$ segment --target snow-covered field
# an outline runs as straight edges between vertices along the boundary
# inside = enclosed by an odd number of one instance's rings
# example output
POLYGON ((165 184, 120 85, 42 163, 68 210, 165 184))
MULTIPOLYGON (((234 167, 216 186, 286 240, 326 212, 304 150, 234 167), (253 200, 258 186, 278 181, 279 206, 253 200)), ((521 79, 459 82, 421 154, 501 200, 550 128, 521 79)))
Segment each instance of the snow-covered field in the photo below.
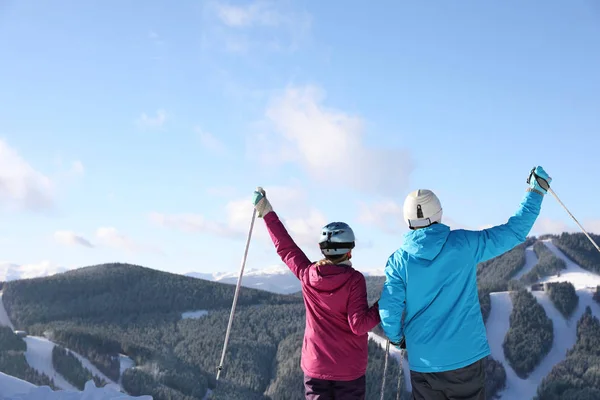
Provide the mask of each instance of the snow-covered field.
POLYGON ((69 383, 66 379, 55 370, 52 361, 52 351, 55 345, 54 343, 45 338, 29 336, 24 339, 27 345, 27 349, 25 353, 25 358, 30 366, 40 372, 45 374, 54 380, 55 385, 60 389, 77 390, 74 386, 69 383))
POLYGON ((47 386, 38 387, 29 383, 0 372, 0 398, 8 400, 107 400, 124 400, 129 399, 148 400, 152 400, 152 396, 142 396, 136 397, 127 395, 109 387, 97 388, 92 381, 87 382, 83 391, 65 390, 53 391, 47 386))
MULTIPOLYGON (((537 388, 545 376, 551 371, 554 366, 564 360, 566 353, 576 342, 576 325, 588 305, 591 309, 594 315, 600 318, 600 305, 592 299, 596 285, 600 283, 600 276, 583 269, 571 261, 549 240, 543 240, 544 244, 558 257, 564 260, 567 265, 567 269, 562 271, 560 276, 548 277, 540 282, 550 282, 569 281, 575 286, 579 299, 578 306, 569 319, 565 319, 555 307, 546 292, 538 291, 531 292, 553 323, 554 340, 552 349, 525 380, 519 378, 510 366, 504 355, 502 344, 509 327, 509 318, 512 311, 512 303, 508 292, 491 293, 491 311, 487 321, 487 334, 493 358, 502 363, 505 367, 507 376, 506 387, 499 395, 504 399, 531 399, 535 396, 537 388)), ((517 277, 523 276, 532 267, 528 258, 526 265, 517 277)))
POLYGON ((0 326, 7 326, 11 328, 12 329, 14 329, 13 325, 8 316, 4 306, 3 303, 2 298, 3 294, 4 293, 0 292, 0 326))
POLYGON ((195 311, 190 311, 182 313, 182 319, 197 319, 202 317, 208 314, 208 311, 206 310, 197 310, 195 311))

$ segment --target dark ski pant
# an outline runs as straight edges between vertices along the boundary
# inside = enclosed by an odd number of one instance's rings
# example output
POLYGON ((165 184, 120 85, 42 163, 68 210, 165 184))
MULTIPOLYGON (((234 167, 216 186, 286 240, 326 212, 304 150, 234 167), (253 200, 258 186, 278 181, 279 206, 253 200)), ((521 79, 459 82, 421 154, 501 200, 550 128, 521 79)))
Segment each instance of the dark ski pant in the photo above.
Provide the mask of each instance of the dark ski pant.
POLYGON ((465 367, 458 369, 449 371, 434 373, 423 373, 411 371, 411 379, 413 400, 485 400, 485 369, 484 358, 465 367))
POLYGON ((305 396, 306 400, 365 400, 366 382, 366 376, 364 375, 356 380, 348 381, 342 381, 324 380, 310 377, 306 375, 304 376, 305 396))

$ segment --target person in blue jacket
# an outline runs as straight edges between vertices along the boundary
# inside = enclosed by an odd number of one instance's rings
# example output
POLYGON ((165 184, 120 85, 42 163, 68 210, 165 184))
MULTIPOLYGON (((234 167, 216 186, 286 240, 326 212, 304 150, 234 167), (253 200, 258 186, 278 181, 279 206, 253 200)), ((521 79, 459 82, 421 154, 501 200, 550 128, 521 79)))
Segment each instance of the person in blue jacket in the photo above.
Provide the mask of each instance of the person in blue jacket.
POLYGON ((389 257, 385 270, 386 278, 379 301, 379 310, 382 328, 392 344, 407 350, 410 368, 413 399, 422 400, 452 399, 477 400, 485 399, 485 369, 484 360, 490 353, 485 327, 479 304, 476 271, 477 264, 498 256, 524 242, 540 212, 542 201, 552 180, 541 166, 531 169, 527 182, 529 186, 517 212, 504 224, 477 231, 460 229, 452 230, 442 222, 442 209, 440 201, 431 190, 419 189, 409 194, 404 202, 403 213, 410 230, 405 234, 402 246, 389 257))

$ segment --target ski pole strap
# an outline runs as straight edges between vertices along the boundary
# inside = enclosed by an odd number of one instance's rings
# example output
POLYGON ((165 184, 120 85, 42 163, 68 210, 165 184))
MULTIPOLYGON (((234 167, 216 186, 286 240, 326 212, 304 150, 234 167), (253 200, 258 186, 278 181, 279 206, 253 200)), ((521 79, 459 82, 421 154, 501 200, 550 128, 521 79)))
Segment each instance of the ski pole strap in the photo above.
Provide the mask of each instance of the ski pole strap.
POLYGON ((531 171, 526 183, 530 184, 531 178, 533 176, 542 189, 546 190, 547 191, 549 190, 550 186, 547 180, 541 177, 535 173, 535 166, 531 171))

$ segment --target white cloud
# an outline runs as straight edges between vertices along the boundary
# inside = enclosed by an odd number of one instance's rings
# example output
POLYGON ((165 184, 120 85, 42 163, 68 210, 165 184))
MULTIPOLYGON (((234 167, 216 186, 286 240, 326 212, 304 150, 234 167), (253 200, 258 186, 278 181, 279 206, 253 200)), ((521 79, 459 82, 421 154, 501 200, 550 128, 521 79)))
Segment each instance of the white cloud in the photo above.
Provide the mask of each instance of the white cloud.
POLYGON ((244 5, 232 5, 224 3, 218 3, 215 5, 216 13, 221 22, 230 27, 246 27, 255 25, 264 26, 277 26, 286 21, 285 16, 275 9, 276 3, 272 3, 263 1, 257 1, 244 5))
MULTIPOLYGON (((367 204, 363 202, 360 205, 360 212, 358 220, 363 223, 372 225, 380 229, 384 232, 392 234, 396 234, 408 231, 408 226, 406 222, 403 218, 403 204, 390 200, 383 200, 367 204)), ((445 215, 442 218, 442 223, 449 226, 452 229, 474 229, 445 215)))
POLYGON ((78 160, 77 160, 73 162, 71 168, 72 173, 76 175, 83 176, 85 172, 85 170, 82 162, 78 160))
POLYGON ((302 166, 311 178, 328 185, 351 187, 357 190, 378 194, 397 196, 408 182, 408 178, 413 169, 412 160, 407 151, 384 147, 378 148, 371 146, 365 138, 364 124, 361 118, 323 106, 324 92, 316 86, 289 87, 284 93, 274 98, 266 112, 267 118, 273 128, 273 133, 265 134, 249 143, 249 154, 258 154, 258 159, 268 162, 295 162, 302 166))
POLYGON ((71 231, 66 231, 56 231, 54 234, 54 238, 57 243, 70 246, 78 245, 90 248, 94 248, 93 244, 82 236, 75 233, 71 231))
POLYGON ((227 149, 223 142, 216 137, 212 134, 201 129, 197 127, 195 130, 197 133, 200 140, 201 145, 206 149, 212 152, 222 155, 226 153, 227 149))
POLYGON ((106 246, 130 252, 145 252, 162 253, 158 247, 139 243, 127 236, 121 233, 115 227, 99 227, 96 232, 96 239, 102 244, 106 246))
POLYGON ((11 208, 21 209, 40 210, 49 208, 53 206, 54 185, 50 178, 37 171, 23 159, 22 159, 18 153, 7 144, 4 140, 0 139, 0 204, 4 204, 11 208))
MULTIPOLYGON (((567 216, 564 220, 559 220, 546 217, 539 217, 533 227, 531 232, 538 235, 549 234, 559 234, 564 232, 571 233, 582 232, 579 226, 576 224, 567 216)), ((579 220, 580 223, 588 233, 596 234, 600 234, 600 219, 586 219, 584 220, 579 220)))
MULTIPOLYGON (((151 213, 149 217, 152 222, 160 226, 192 233, 199 233, 204 232, 225 237, 238 238, 243 238, 247 236, 253 211, 250 194, 245 198, 228 202, 224 208, 222 219, 208 219, 204 215, 189 213, 177 214, 151 213)), ((306 205, 306 194, 299 186, 274 186, 266 188, 268 197, 274 209, 278 214, 294 239, 300 245, 306 245, 315 246, 320 228, 328 222, 322 212, 306 205)), ((254 238, 270 241, 268 234, 261 221, 257 218, 253 234, 254 238)))
POLYGON ((150 116, 144 112, 136 121, 138 126, 144 128, 160 128, 166 123, 167 119, 167 114, 164 109, 158 109, 155 116, 150 116))
POLYGON ((312 18, 306 11, 289 8, 294 3, 270 0, 257 0, 243 5, 234 5, 224 1, 210 1, 206 3, 205 13, 207 17, 203 25, 203 47, 212 46, 219 50, 224 49, 229 52, 250 54, 251 49, 254 58, 259 51, 295 51, 307 37, 312 23, 312 18))

